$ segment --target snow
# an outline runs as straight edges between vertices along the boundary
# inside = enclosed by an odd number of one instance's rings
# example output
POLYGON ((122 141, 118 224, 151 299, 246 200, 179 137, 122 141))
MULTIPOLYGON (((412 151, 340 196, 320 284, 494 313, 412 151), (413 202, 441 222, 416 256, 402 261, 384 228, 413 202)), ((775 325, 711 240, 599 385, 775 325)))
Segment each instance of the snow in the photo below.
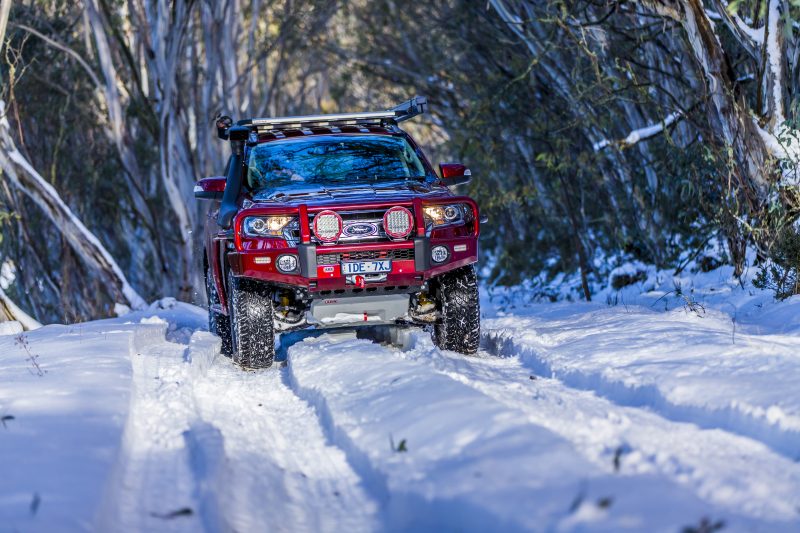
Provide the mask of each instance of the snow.
POLYGON ((677 111, 670 114, 661 122, 631 131, 625 138, 620 141, 610 141, 606 139, 594 143, 593 147, 594 151, 599 151, 612 144, 618 144, 624 147, 632 145, 661 133, 664 129, 668 127, 683 115, 682 111, 677 111))
POLYGON ((9 321, 0 322, 0 336, 5 335, 11 335, 18 334, 23 332, 23 326, 19 321, 13 320, 9 321))
POLYGON ((0 429, 0 456, 5 464, 0 479, 0 523, 9 530, 88 529, 103 497, 105 480, 112 468, 119 449, 129 401, 131 377, 129 351, 141 349, 154 339, 162 339, 166 328, 122 327, 110 328, 102 323, 47 326, 20 336, 0 336, 0 417, 12 417, 0 429), (20 339, 37 358, 44 375, 35 371, 20 339))
POLYGON ((54 325, 0 336, 0 455, 5 461, 0 483, 0 530, 235 531, 676 531, 722 521, 725 531, 787 531, 800 529, 800 350, 800 296, 776 303, 769 294, 733 280, 729 268, 670 276, 645 265, 629 263, 611 275, 644 273, 622 290, 605 289, 596 303, 531 303, 525 298, 483 298, 483 347, 475 358, 435 349, 427 333, 415 329, 398 336, 376 326, 364 333, 337 331, 282 334, 278 364, 266 371, 243 371, 219 354, 219 340, 205 332, 206 311, 167 298, 118 318, 68 326, 54 325), (401 336, 403 348, 380 343, 401 336))
POLYGON ((16 267, 13 261, 9 259, 5 259, 0 266, 0 289, 7 290, 13 283, 16 279, 16 267))

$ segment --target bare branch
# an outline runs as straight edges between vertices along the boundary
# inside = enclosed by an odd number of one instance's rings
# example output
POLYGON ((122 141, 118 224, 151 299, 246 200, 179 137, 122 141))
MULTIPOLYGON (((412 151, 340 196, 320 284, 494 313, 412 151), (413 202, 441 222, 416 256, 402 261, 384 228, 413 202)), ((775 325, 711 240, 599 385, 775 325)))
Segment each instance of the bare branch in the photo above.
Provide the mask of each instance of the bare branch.
POLYGON ((100 88, 102 85, 99 79, 85 60, 73 49, 43 34, 33 28, 23 24, 11 23, 10 25, 28 32, 42 40, 49 45, 66 53, 78 61, 80 65, 86 72, 92 80, 96 87, 100 88))

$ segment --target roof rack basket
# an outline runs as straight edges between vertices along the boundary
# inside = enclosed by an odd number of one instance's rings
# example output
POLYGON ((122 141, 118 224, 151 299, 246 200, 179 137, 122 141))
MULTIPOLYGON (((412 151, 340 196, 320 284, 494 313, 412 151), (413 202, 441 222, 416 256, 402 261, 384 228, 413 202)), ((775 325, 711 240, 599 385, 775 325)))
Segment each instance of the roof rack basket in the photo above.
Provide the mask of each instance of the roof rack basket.
MULTIPOLYGON (((390 109, 382 111, 317 115, 243 119, 237 122, 237 126, 243 126, 258 132, 265 132, 277 130, 352 125, 370 125, 389 126, 410 119, 427 112, 427 101, 425 97, 417 96, 390 109)), ((228 139, 228 129, 233 122, 227 117, 220 117, 217 122, 218 136, 223 139, 228 139)))

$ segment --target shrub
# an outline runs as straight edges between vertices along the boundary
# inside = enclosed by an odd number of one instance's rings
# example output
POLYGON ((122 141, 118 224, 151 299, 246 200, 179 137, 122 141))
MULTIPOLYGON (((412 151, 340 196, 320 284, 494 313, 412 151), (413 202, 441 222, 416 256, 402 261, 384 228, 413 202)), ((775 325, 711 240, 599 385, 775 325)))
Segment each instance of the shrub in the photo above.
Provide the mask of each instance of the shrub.
POLYGON ((800 234, 797 230, 790 228, 785 228, 778 236, 771 250, 770 258, 762 264, 753 284, 758 288, 767 289, 774 291, 776 298, 782 300, 800 293, 800 234))
POLYGON ((611 279, 611 285, 614 290, 619 290, 627 286, 646 280, 647 276, 646 272, 642 270, 638 270, 633 273, 622 273, 613 275, 611 279))
POLYGON ((723 265, 723 262, 716 258, 712 256, 708 256, 704 255, 699 258, 697 262, 698 266, 701 271, 706 273, 715 270, 723 265))

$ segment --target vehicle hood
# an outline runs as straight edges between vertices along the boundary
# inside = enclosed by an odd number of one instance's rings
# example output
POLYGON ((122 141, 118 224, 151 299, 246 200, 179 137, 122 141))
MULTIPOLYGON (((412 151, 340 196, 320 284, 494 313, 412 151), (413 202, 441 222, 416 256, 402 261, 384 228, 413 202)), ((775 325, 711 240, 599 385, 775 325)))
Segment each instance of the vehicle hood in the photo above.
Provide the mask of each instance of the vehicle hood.
POLYGON ((278 189, 262 191, 253 196, 253 202, 267 205, 275 203, 286 204, 301 204, 328 205, 340 203, 346 203, 388 200, 406 201, 419 197, 439 197, 452 195, 446 187, 438 186, 428 182, 410 181, 397 181, 372 184, 344 185, 333 185, 301 184, 282 186, 278 189))

